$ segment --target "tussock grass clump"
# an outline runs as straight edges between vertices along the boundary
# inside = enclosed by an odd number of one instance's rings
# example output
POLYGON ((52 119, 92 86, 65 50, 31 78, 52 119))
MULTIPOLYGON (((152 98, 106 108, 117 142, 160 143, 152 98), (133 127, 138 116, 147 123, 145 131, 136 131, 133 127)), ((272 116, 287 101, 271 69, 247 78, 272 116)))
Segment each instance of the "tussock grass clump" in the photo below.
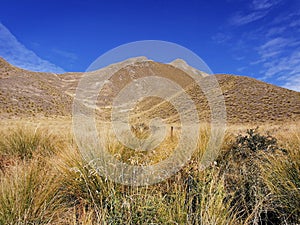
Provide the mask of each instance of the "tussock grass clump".
POLYGON ((14 157, 22 159, 31 159, 34 154, 39 154, 44 156, 48 156, 55 152, 55 151, 59 146, 59 142, 57 138, 53 135, 48 132, 48 131, 37 128, 34 129, 30 127, 19 127, 11 131, 11 129, 1 133, 0 144, 0 155, 14 157))
POLYGON ((58 218, 65 211, 59 189, 59 180, 56 174, 48 172, 50 169, 46 164, 36 160, 28 164, 20 164, 11 168, 4 174, 0 177, 0 224, 46 224, 58 218))
POLYGON ((66 151, 62 152, 57 156, 58 160, 53 163, 57 168, 63 179, 62 184, 62 190, 65 196, 65 200, 72 205, 92 205, 96 207, 102 206, 102 202, 104 205, 104 200, 107 196, 111 195, 115 188, 113 183, 100 176, 95 169, 86 162, 79 153, 76 148, 71 148, 66 151))
POLYGON ((180 185, 185 189, 181 191, 185 196, 185 200, 184 205, 186 209, 186 214, 187 216, 186 220, 182 220, 181 223, 196 224, 237 224, 238 220, 231 204, 231 199, 229 199, 225 187, 225 183, 224 176, 221 175, 219 170, 216 166, 212 166, 203 171, 193 171, 188 173, 184 178, 184 183, 180 185))

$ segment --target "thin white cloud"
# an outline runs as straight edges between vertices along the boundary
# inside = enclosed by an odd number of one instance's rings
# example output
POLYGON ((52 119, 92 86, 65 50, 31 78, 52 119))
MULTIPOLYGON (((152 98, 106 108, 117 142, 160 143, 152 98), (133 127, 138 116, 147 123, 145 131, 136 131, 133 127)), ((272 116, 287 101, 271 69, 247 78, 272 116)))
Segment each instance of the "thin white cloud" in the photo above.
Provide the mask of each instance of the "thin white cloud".
POLYGON ((219 43, 224 43, 228 41, 232 38, 231 35, 219 32, 220 33, 216 33, 213 37, 212 35, 212 40, 215 42, 221 44, 219 43))
MULTIPOLYGON (((270 78, 280 73, 289 71, 289 74, 294 74, 294 70, 299 68, 300 73, 300 54, 297 49, 292 49, 290 48, 299 45, 298 41, 291 39, 279 37, 270 40, 265 43, 258 48, 258 54, 260 55, 260 59, 258 61, 251 63, 254 64, 263 63, 264 70, 260 71, 265 74, 264 75, 263 79, 270 78), (286 57, 284 53, 288 50, 290 54, 286 57)), ((298 71, 295 72, 298 73, 298 71)))
POLYGON ((290 39, 279 37, 269 40, 258 48, 258 53, 260 56, 260 61, 263 62, 268 60, 279 55, 280 54, 288 47, 292 45, 293 45, 293 41, 290 39))
POLYGON ((252 5, 252 6, 255 10, 266 9, 270 8, 272 5, 272 3, 268 0, 253 0, 252 5))
POLYGON ((229 21, 231 25, 237 26, 241 26, 254 22, 263 18, 268 14, 272 7, 276 6, 277 5, 283 1, 281 0, 252 0, 252 1, 247 13, 244 11, 235 12, 237 13, 231 17, 229 21))
POLYGON ((257 11, 246 14, 245 14, 241 12, 237 12, 230 20, 230 24, 236 26, 240 26, 245 25, 252 22, 256 21, 264 17, 265 17, 268 12, 268 11, 257 11))
POLYGON ((28 49, 16 39, 16 38, 0 21, 0 56, 7 60, 10 63, 18 67, 28 70, 42 72, 64 73, 65 71, 61 68, 46 60, 42 59, 38 56, 32 51, 28 49))
POLYGON ((300 14, 300 9, 290 9, 283 6, 280 13, 276 13, 272 10, 279 5, 288 4, 282 0, 251 0, 249 7, 232 15, 228 22, 233 27, 241 27, 250 23, 264 19, 261 23, 257 23, 256 29, 247 29, 247 32, 239 33, 240 29, 233 29, 231 33, 227 31, 228 35, 232 35, 232 42, 231 40, 232 49, 245 56, 242 61, 250 60, 245 65, 239 64, 237 71, 240 72, 247 69, 248 75, 251 75, 251 68, 257 68, 259 72, 254 75, 260 79, 293 90, 300 91, 300 39, 298 38, 300 33, 300 22, 299 18, 300 14), (272 13, 275 16, 271 17, 272 13))
POLYGON ((281 48, 285 46, 289 43, 289 40, 286 39, 281 37, 277 37, 279 38, 275 38, 270 40, 262 46, 263 49, 274 48, 274 47, 279 48, 281 48))
POLYGON ((239 72, 243 72, 247 67, 241 67, 237 68, 237 71, 239 72))
POLYGON ((287 82, 282 86, 288 89, 300 92, 300 74, 299 74, 297 75, 296 75, 287 79, 287 82))
POLYGON ((273 18, 272 24, 275 25, 282 24, 284 23, 285 25, 291 21, 294 21, 299 19, 300 14, 300 10, 298 8, 296 11, 292 12, 286 12, 284 11, 276 16, 276 17, 273 18))
POLYGON ((78 56, 74 53, 66 51, 60 50, 55 48, 51 50, 53 51, 51 52, 53 52, 63 57, 72 61, 76 61, 78 58, 78 56))
POLYGON ((268 9, 274 6, 279 4, 279 3, 283 1, 281 0, 253 0, 252 3, 252 8, 255 10, 263 10, 268 9))
POLYGON ((260 72, 265 75, 264 76, 260 78, 264 80, 266 79, 270 79, 271 78, 281 82, 283 87, 293 90, 300 91, 300 54, 299 49, 295 49, 293 53, 291 55, 278 57, 272 60, 266 61, 263 65, 264 69, 260 72))
POLYGON ((283 26, 279 26, 277 27, 273 27, 268 30, 266 34, 266 36, 270 37, 275 36, 281 35, 281 34, 288 28, 283 26))
POLYGON ((289 25, 291 27, 299 27, 300 25, 300 19, 292 21, 289 25))

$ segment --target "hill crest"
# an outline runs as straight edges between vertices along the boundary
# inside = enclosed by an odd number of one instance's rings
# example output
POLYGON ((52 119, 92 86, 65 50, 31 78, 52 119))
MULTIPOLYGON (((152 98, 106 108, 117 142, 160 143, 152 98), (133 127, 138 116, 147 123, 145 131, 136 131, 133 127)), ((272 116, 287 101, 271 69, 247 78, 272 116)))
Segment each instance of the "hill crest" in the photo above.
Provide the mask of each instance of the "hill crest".
MULTIPOLYGON (((20 69, 9 64, 4 59, 0 58, 0 118, 11 118, 41 116, 70 116, 71 112, 73 99, 79 80, 85 73, 75 73, 75 72, 56 75, 51 73, 41 73, 28 71, 20 69)), ((249 123, 254 122, 258 123, 271 122, 296 121, 300 120, 300 93, 279 87, 247 77, 222 74, 213 75, 218 79, 220 87, 223 93, 227 110, 228 123, 249 123)), ((104 87, 103 92, 98 99, 97 105, 101 111, 101 119, 107 120, 110 116, 111 109, 110 105, 114 97, 125 85, 135 80, 150 74, 155 75, 160 75, 168 79, 173 79, 186 90, 198 107, 200 117, 203 121, 209 119, 210 111, 207 101, 201 90, 194 85, 188 74, 199 75, 208 80, 210 76, 190 66, 182 60, 178 59, 168 64, 158 63, 143 57, 139 57, 113 64, 100 70, 108 70, 113 67, 119 67, 120 69, 110 80, 104 87)), ((142 115, 148 119, 153 116, 157 116, 162 117, 171 122, 178 122, 179 119, 174 110, 169 104, 160 100, 151 98, 140 102, 135 112, 137 115, 142 115)), ((98 71, 94 71, 90 73, 95 73, 98 71)))

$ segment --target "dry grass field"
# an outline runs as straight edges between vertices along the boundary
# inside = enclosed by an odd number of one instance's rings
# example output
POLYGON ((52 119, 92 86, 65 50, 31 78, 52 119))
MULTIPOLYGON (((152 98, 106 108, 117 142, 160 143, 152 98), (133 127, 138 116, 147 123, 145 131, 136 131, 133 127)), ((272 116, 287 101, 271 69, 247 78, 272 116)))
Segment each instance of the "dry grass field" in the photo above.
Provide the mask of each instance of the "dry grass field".
MULTIPOLYGON (((135 135, 142 140, 149 135, 147 130, 139 133, 134 126, 138 123, 148 123, 151 118, 159 117, 168 123, 166 135, 160 145, 150 151, 136 151, 122 145, 111 133, 110 113, 112 108, 108 106, 119 91, 128 83, 149 73, 161 74, 168 79, 173 79, 181 85, 194 102, 199 112, 200 124, 200 131, 196 148, 190 160, 176 174, 154 185, 134 186, 120 184, 100 175, 90 162, 85 160, 77 145, 72 126, 72 103, 77 85, 82 73, 70 73, 59 75, 47 73, 36 73, 15 68, 0 58, 0 224, 22 225, 43 224, 80 224, 84 225, 101 224, 198 224, 206 225, 239 224, 300 224, 300 93, 275 86, 246 77, 227 75, 214 75, 218 80, 225 99, 227 115, 227 129, 216 158, 205 167, 201 163, 210 139, 210 111, 207 100, 201 89, 192 82, 185 72, 170 64, 163 64, 150 61, 138 62, 119 71, 106 85, 96 104, 102 112, 97 115, 96 125, 101 137, 107 141, 107 149, 115 158, 130 165, 146 166, 153 165, 170 156, 179 142, 181 133, 178 113, 170 103, 159 98, 146 98, 138 103, 130 118, 135 135)), ((189 68, 187 70, 203 75, 204 79, 212 79, 199 71, 189 68)), ((91 151, 97 152, 98 148, 91 151)))
MULTIPOLYGON (((206 124, 202 126, 197 149, 189 163, 178 173, 167 180, 154 185, 139 187, 128 186, 117 184, 98 175, 94 169, 86 162, 82 158, 75 144, 71 134, 71 120, 67 118, 51 119, 46 118, 32 121, 23 120, 17 121, 10 120, 1 120, 0 156, 1 167, 0 180, 0 224, 300 224, 300 156, 299 152, 300 140, 300 134, 299 123, 280 125, 272 125, 266 124, 260 127, 253 133, 247 133, 247 129, 255 128, 254 124, 246 126, 234 125, 228 127, 219 155, 213 164, 204 170, 200 169, 199 162, 208 142, 209 128, 206 124), (277 142, 273 139, 267 135, 277 138, 277 142), (239 133, 244 137, 236 137, 239 133)), ((120 154, 120 159, 130 163, 141 164, 145 162, 142 153, 138 156, 125 150, 112 138, 110 151, 120 154)), ((157 149, 157 154, 161 157, 167 152, 172 150, 174 140, 168 139, 166 143, 157 149)))

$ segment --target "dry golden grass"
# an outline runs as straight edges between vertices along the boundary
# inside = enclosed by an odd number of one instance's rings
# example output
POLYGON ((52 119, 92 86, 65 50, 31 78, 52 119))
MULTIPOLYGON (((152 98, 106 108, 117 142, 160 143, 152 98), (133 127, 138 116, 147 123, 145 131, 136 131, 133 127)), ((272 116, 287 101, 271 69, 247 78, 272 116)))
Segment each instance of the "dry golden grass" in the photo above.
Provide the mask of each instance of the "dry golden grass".
MULTIPOLYGON (((92 166, 83 160, 72 138, 70 130, 71 120, 60 118, 60 120, 45 118, 40 120, 24 121, 0 121, 7 126, 2 126, 0 141, 6 143, 5 147, 0 147, 0 155, 14 162, 6 164, 0 175, 0 224, 157 224, 257 224, 271 222, 278 224, 299 224, 300 182, 299 159, 300 134, 299 123, 288 125, 266 125, 259 128, 259 133, 269 133, 278 138, 279 146, 286 149, 287 153, 279 151, 272 152, 266 151, 251 152, 240 162, 233 159, 238 156, 225 157, 227 153, 231 151, 238 133, 244 134, 247 128, 253 128, 255 125, 241 126, 235 125, 228 128, 219 157, 214 164, 201 171, 200 161, 209 139, 209 126, 203 126, 199 141, 198 148, 189 164, 175 175, 160 183, 150 186, 134 187, 117 184, 99 175, 92 166), (31 157, 23 158, 8 151, 9 146, 25 146, 31 157), (38 144, 32 144, 31 139, 36 137, 37 129, 40 135, 38 144), (54 143, 55 147, 51 154, 40 154, 45 150, 49 149, 54 143), (16 141, 16 133, 21 137, 16 141), (24 145, 15 145, 15 141, 24 145)), ((138 155, 139 164, 157 162, 160 157, 165 157, 166 152, 171 150, 176 140, 166 139, 162 147, 157 149, 157 154, 150 156, 138 155)), ((121 154, 121 159, 130 163, 130 158, 136 159, 137 156, 120 147, 120 143, 111 138, 110 152, 121 154)))

